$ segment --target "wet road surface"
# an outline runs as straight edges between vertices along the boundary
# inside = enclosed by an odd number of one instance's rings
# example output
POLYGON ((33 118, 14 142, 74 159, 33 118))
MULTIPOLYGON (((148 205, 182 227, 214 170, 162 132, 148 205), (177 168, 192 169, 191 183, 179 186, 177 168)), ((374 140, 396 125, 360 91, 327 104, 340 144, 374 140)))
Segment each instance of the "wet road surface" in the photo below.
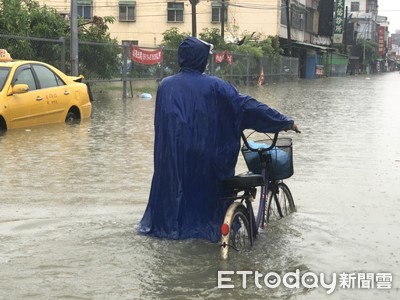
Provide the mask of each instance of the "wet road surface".
MULTIPOLYGON (((0 136, 1 169, 0 178, 0 299, 245 299, 399 299, 400 295, 400 234, 398 216, 400 209, 400 103, 398 93, 400 74, 392 73, 367 77, 363 76, 274 84, 263 87, 240 88, 241 92, 247 93, 294 118, 302 131, 301 135, 290 134, 294 141, 295 175, 285 182, 291 187, 298 213, 273 224, 261 234, 253 250, 234 261, 221 262, 218 257, 218 246, 204 241, 169 241, 144 237, 136 234, 136 227, 145 209, 152 176, 153 127, 154 101, 137 98, 122 100, 119 91, 96 94, 91 120, 72 126, 62 124, 10 131, 0 136), (261 279, 261 288, 256 286, 253 275, 246 279, 247 287, 243 288, 242 276, 230 275, 235 289, 218 289, 217 284, 217 271, 259 271, 263 276, 272 271, 283 275, 288 272, 324 274, 329 278, 337 273, 337 283, 334 292, 328 296, 326 288, 307 289, 303 284, 296 288, 287 288, 283 284, 276 288, 268 288, 261 279), (361 278, 383 273, 392 275, 390 290, 375 286, 367 288, 369 282, 361 278), (339 277, 340 273, 355 274, 354 289, 340 288, 339 277), (361 281, 363 289, 356 286, 361 281)), ((245 165, 240 156, 237 172, 245 171, 245 165)))

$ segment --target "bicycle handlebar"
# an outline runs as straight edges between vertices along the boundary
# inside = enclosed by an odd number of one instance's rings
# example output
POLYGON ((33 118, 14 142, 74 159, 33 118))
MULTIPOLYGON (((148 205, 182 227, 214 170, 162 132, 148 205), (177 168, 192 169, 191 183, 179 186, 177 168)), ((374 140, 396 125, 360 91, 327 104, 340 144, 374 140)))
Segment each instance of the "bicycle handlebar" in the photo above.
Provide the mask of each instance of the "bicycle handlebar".
POLYGON ((248 142, 246 137, 243 132, 242 132, 241 136, 244 142, 244 143, 248 149, 255 152, 262 153, 270 150, 275 147, 276 143, 278 139, 279 132, 275 133, 273 138, 272 143, 269 147, 265 148, 254 148, 250 146, 248 142))

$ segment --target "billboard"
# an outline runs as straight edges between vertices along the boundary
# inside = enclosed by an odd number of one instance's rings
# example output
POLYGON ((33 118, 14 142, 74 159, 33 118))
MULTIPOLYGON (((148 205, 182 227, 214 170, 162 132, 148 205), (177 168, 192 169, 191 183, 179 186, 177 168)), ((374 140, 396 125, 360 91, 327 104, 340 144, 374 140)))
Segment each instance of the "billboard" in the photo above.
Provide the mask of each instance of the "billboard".
POLYGON ((385 54, 385 27, 381 26, 379 26, 378 37, 378 52, 380 56, 384 56, 385 54))
POLYGON ((344 26, 345 10, 345 0, 337 0, 336 2, 335 17, 335 22, 334 31, 333 42, 337 44, 342 43, 343 39, 344 26))

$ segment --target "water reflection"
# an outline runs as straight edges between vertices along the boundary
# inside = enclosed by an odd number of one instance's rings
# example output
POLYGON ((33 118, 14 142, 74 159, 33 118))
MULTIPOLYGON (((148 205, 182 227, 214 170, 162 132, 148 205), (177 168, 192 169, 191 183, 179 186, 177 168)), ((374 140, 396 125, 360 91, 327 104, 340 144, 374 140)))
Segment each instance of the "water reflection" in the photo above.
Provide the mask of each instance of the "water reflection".
MULTIPOLYGON (((334 272, 392 272, 395 288, 389 291, 352 289, 348 290, 339 289, 329 297, 333 299, 357 299, 364 298, 395 299, 399 292, 396 280, 400 275, 398 268, 400 242, 397 215, 400 205, 399 169, 400 165, 399 104, 397 94, 398 73, 370 77, 332 78, 241 89, 296 119, 303 133, 294 136, 295 174, 289 181, 299 212, 286 219, 272 224, 260 237, 254 249, 234 261, 222 262, 218 260, 218 246, 202 241, 178 241, 159 240, 138 235, 135 229, 145 209, 152 175, 153 155, 153 124, 154 100, 130 99, 122 100, 120 91, 96 94, 91 121, 72 126, 61 124, 9 131, 0 137, 1 168, 0 213, 0 288, 9 299, 24 298, 34 299, 55 298, 159 299, 244 299, 276 298, 281 299, 320 299, 326 297, 326 291, 321 288, 316 290, 279 288, 275 289, 257 288, 251 278, 245 290, 239 277, 232 278, 237 289, 217 289, 217 270, 249 270, 264 273, 274 271, 282 274, 294 270, 320 272, 330 275, 334 272)), ((245 169, 244 160, 240 158, 237 172, 245 169)))

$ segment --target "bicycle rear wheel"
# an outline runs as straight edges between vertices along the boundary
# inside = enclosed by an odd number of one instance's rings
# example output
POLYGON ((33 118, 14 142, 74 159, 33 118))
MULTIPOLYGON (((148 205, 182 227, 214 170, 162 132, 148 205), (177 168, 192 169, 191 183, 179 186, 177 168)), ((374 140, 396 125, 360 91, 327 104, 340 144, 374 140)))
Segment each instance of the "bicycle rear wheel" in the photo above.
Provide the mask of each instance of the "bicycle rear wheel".
POLYGON ((236 253, 239 253, 250 249, 252 245, 252 240, 250 234, 249 219, 248 212, 244 205, 236 202, 231 205, 226 214, 221 230, 222 235, 221 242, 221 247, 220 254, 222 259, 227 259, 231 257, 236 253))
POLYGON ((274 220, 280 219, 296 211, 296 209, 292 195, 288 186, 284 182, 274 183, 269 192, 268 199, 268 204, 267 208, 266 217, 267 222, 274 220))

